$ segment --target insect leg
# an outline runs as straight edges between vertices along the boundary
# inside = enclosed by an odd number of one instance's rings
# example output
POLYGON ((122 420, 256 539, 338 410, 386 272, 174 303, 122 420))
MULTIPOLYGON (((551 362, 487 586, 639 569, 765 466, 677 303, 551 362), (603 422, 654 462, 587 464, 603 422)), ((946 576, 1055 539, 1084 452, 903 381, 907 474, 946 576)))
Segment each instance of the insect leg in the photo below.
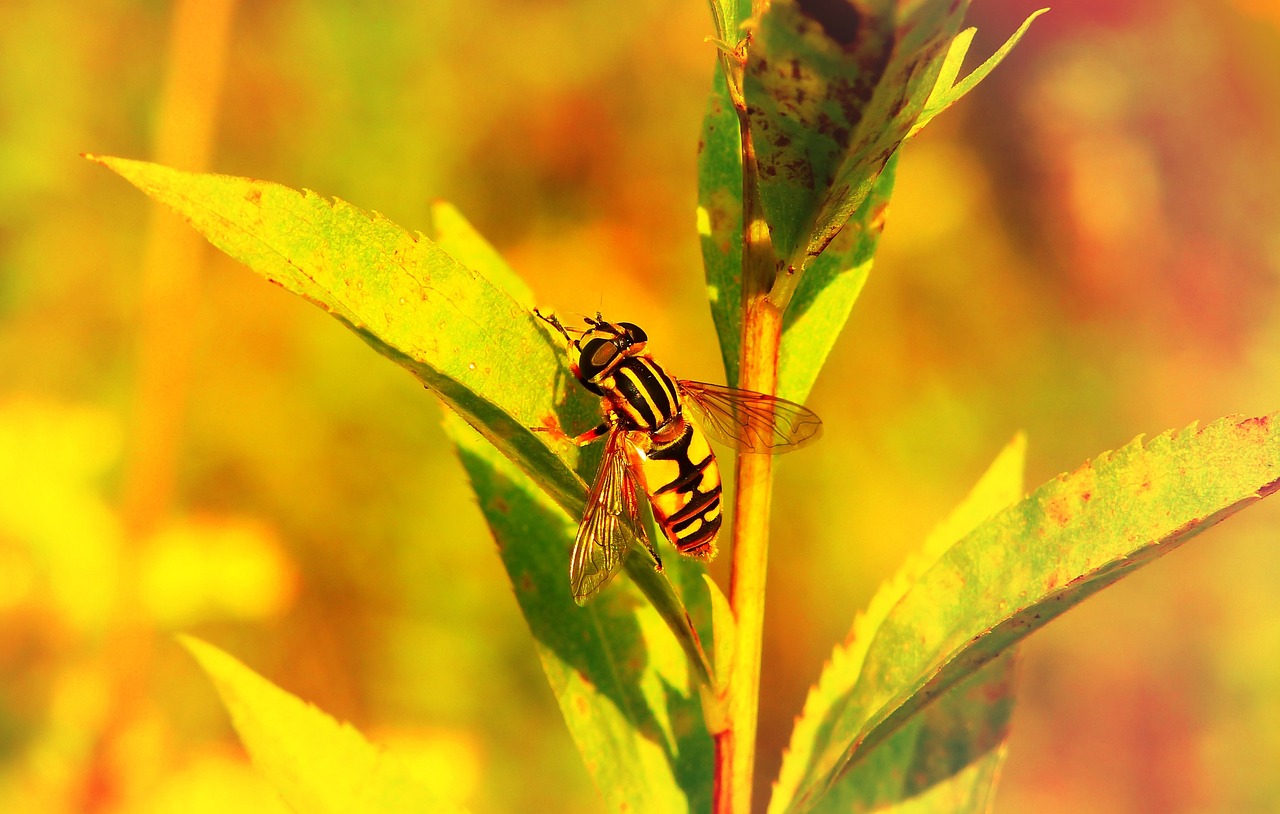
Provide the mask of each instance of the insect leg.
POLYGON ((595 441, 609 433, 612 428, 611 424, 606 421, 577 436, 569 436, 558 427, 542 426, 529 427, 530 431, 549 435, 558 441, 566 441, 578 446, 583 446, 595 441))
POLYGON ((596 440, 606 435, 611 431, 612 427, 611 422, 605 421, 598 425, 577 436, 568 439, 577 446, 583 446, 596 440))
POLYGON ((572 346, 573 340, 566 329, 554 314, 549 315, 545 315, 539 311, 536 307, 532 310, 535 316, 550 325, 565 338, 566 342, 572 346))

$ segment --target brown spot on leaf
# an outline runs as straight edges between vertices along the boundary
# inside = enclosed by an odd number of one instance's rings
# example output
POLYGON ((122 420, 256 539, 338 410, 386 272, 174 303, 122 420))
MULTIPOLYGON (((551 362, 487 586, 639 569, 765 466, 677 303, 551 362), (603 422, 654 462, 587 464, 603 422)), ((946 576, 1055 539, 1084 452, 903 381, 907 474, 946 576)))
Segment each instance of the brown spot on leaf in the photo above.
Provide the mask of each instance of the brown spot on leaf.
POLYGON ((882 203, 873 210, 868 228, 878 232, 883 231, 885 225, 886 215, 888 208, 888 203, 882 203))
POLYGON ((856 42, 862 23, 862 15, 848 0, 797 0, 800 12, 821 26, 825 35, 843 48, 848 48, 856 42))
POLYGON ((262 194, 260 189, 255 188, 250 190, 244 196, 247 201, 252 204, 259 205, 261 201, 261 196, 262 194))
POLYGON ((1062 496, 1056 496, 1048 501, 1045 505, 1044 510, 1047 517, 1060 526, 1065 524, 1072 518, 1072 513, 1067 503, 1066 499, 1062 496))
POLYGON ((1268 431, 1272 417, 1269 415, 1256 417, 1250 418, 1237 422, 1237 428, 1242 430, 1251 431, 1255 430, 1268 431))
POLYGON ((540 417, 537 428, 545 430, 552 435, 559 434, 563 435, 563 429, 560 424, 558 417, 551 413, 547 413, 540 417))

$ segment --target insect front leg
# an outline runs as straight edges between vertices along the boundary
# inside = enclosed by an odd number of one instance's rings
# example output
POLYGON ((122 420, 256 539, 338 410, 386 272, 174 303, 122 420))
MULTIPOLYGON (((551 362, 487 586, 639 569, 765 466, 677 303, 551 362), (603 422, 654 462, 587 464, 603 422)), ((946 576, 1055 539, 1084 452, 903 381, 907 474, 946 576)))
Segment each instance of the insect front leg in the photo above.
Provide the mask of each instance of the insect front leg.
POLYGON ((568 353, 570 370, 574 378, 581 380, 581 373, 578 361, 578 355, 573 351, 580 351, 579 345, 554 314, 546 315, 534 307, 533 312, 536 317, 550 325, 564 338, 568 353))
POLYGON ((545 315, 538 309, 534 307, 533 312, 536 317, 550 325, 562 336, 570 347, 574 347, 574 341, 566 329, 554 314, 545 315))
POLYGON ((558 427, 548 426, 537 426, 528 428, 533 432, 541 433, 551 436, 553 440, 560 442, 567 442, 579 447, 589 444, 605 436, 612 430, 611 422, 605 421, 600 424, 576 436, 569 436, 558 427))

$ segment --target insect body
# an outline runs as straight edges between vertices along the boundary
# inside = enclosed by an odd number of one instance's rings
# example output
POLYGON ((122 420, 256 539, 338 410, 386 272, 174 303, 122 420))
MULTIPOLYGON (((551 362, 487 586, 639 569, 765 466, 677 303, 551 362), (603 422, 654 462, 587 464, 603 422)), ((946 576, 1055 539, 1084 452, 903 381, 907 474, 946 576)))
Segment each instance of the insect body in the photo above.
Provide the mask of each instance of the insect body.
POLYGON ((704 560, 714 558, 721 521, 721 474, 706 436, 746 452, 782 453, 815 441, 821 432, 821 420, 804 406, 760 393, 670 377, 646 352, 647 334, 632 322, 609 323, 598 314, 576 338, 554 317, 534 312, 566 338, 572 373, 586 389, 602 397, 604 421, 572 440, 581 445, 607 436, 605 451, 571 554, 570 581, 574 599, 581 605, 601 590, 620 567, 633 542, 644 544, 660 569, 662 564, 639 518, 637 491, 646 494, 657 524, 679 552, 704 560), (700 426, 688 421, 686 408, 700 420, 700 426))

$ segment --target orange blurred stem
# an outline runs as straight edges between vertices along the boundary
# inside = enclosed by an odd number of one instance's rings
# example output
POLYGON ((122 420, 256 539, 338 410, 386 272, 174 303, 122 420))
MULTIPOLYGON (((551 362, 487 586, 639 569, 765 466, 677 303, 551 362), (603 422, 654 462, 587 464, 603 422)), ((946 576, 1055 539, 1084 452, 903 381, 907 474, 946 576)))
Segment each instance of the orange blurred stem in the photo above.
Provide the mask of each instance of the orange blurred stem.
MULTIPOLYGON (((118 741, 125 737, 147 695, 154 637, 140 597, 139 573, 148 540, 169 513, 172 502, 189 378, 203 239, 172 213, 162 212, 157 204, 153 211, 141 281, 134 410, 122 492, 122 518, 127 531, 121 565, 121 598, 102 645, 105 671, 112 683, 112 706, 89 759, 76 808, 89 813, 115 810, 122 806, 118 741)), ((198 171, 207 167, 215 138, 218 103, 236 0, 181 0, 175 4, 169 33, 166 81, 159 105, 154 151, 156 162, 198 171)))

